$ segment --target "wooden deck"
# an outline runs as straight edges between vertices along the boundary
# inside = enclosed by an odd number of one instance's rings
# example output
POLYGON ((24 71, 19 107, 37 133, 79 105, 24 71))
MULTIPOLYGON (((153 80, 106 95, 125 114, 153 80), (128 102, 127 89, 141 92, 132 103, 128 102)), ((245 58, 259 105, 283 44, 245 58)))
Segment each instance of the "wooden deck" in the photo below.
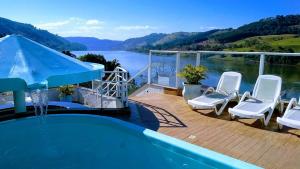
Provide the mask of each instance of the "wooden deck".
MULTIPOLYGON (((193 111, 185 102, 182 97, 178 96, 157 93, 155 94, 146 94, 139 96, 134 96, 130 97, 131 100, 138 103, 136 107, 138 111, 139 124, 170 136, 181 139, 186 141, 235 158, 252 163, 265 168, 276 169, 293 169, 300 168, 300 131, 286 128, 281 132, 276 131, 276 125, 274 121, 274 116, 270 127, 266 129, 261 128, 261 122, 250 119, 244 119, 233 121, 228 121, 228 111, 219 117, 215 117, 209 110, 193 111)), ((235 106, 233 104, 229 106, 235 106)))

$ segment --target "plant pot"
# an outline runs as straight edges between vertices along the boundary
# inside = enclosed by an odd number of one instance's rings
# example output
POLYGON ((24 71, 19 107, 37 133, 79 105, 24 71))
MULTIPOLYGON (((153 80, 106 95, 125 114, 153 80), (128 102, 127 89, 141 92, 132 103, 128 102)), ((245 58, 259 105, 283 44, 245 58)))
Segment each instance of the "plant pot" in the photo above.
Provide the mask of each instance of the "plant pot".
POLYGON ((201 89, 202 85, 198 84, 198 85, 193 84, 189 84, 183 83, 184 88, 183 89, 182 93, 183 97, 185 100, 186 101, 190 100, 191 99, 195 98, 201 95, 201 89))
POLYGON ((62 97, 60 97, 60 101, 67 102, 72 102, 72 95, 66 95, 62 97))

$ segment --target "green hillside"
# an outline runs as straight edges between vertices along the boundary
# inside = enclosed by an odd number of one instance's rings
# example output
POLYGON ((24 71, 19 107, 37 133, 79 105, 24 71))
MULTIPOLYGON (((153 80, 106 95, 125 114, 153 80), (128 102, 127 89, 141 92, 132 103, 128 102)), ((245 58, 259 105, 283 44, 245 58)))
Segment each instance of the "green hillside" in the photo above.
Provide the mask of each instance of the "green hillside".
POLYGON ((226 50, 239 51, 258 51, 279 52, 300 52, 300 35, 292 34, 286 34, 282 35, 274 35, 258 36, 247 38, 231 43, 229 43, 225 49, 226 50))
POLYGON ((0 37, 6 36, 7 35, 16 34, 21 35, 49 47, 59 51, 68 50, 84 50, 87 48, 83 45, 78 43, 74 43, 70 42, 64 38, 49 32, 48 31, 39 29, 30 24, 28 24, 17 22, 4 18, 0 18, 0 37))
POLYGON ((232 42, 250 37, 257 36, 272 35, 293 34, 300 34, 300 15, 288 15, 284 16, 278 15, 280 16, 266 18, 261 20, 244 25, 236 29, 230 29, 229 31, 219 34, 216 35, 212 37, 222 43, 227 43, 232 42))
POLYGON ((299 47, 300 23, 300 15, 288 15, 286 16, 279 16, 262 19, 261 20, 244 25, 235 29, 231 28, 225 29, 217 29, 204 32, 180 32, 168 34, 151 34, 144 37, 130 39, 125 41, 123 44, 125 50, 147 51, 150 49, 173 50, 224 50, 253 51, 263 51, 294 52, 299 51, 299 47))

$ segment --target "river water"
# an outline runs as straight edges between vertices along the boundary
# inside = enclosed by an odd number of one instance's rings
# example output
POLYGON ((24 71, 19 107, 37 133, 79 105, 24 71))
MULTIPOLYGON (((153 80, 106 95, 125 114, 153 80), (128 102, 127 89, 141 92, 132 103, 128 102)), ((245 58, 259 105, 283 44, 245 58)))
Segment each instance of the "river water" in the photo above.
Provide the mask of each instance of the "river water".
MULTIPOLYGON (((236 71, 242 73, 242 82, 240 92, 248 91, 252 91, 255 82, 258 75, 259 64, 257 60, 253 59, 251 62, 247 61, 227 60, 217 59, 213 59, 207 56, 201 56, 201 64, 208 68, 207 78, 203 82, 204 85, 212 86, 216 86, 221 75, 225 71, 236 71)), ((271 65, 266 63, 264 73, 277 75, 282 77, 283 83, 283 90, 282 88, 283 98, 287 99, 293 97, 300 97, 300 66, 280 65, 271 65)), ((123 67, 129 71, 131 76, 135 75, 138 72, 145 67, 148 63, 148 55, 143 53, 139 53, 126 51, 76 51, 72 52, 77 56, 80 56, 89 53, 102 54, 107 60, 111 60, 116 59, 120 62, 123 67)), ((152 73, 151 78, 154 83, 158 83, 158 76, 169 77, 169 86, 175 87, 175 75, 176 59, 175 55, 152 55, 152 73)), ((180 61, 180 68, 183 68, 187 64, 196 64, 196 55, 191 54, 181 56, 180 61)), ((147 72, 145 72, 140 76, 135 81, 140 84, 147 81, 147 72)))

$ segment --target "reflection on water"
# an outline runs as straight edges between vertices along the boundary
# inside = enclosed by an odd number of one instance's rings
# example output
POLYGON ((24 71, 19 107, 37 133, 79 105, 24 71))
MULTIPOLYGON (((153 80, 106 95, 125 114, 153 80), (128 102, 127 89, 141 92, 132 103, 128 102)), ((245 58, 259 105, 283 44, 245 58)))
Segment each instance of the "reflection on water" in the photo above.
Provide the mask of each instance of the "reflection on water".
MULTIPOLYGON (((241 93, 245 91, 251 91, 257 78, 258 74, 259 65, 258 60, 252 62, 236 61, 227 61, 215 59, 211 59, 206 56, 201 56, 201 65, 205 65, 208 69, 208 78, 202 82, 203 84, 211 86, 216 86, 218 82, 219 78, 224 71, 237 71, 243 74, 241 88, 241 93)), ((277 75, 282 77, 283 83, 283 97, 286 98, 297 97, 300 93, 300 66, 277 65, 273 65, 265 64, 265 74, 272 74, 277 75)), ((122 66, 129 71, 131 75, 133 75, 146 66, 148 62, 148 56, 147 54, 124 51, 85 51, 81 52, 73 52, 78 56, 82 55, 86 53, 95 53, 104 55, 106 59, 110 60, 115 59, 119 60, 122 66)), ((175 87, 176 76, 175 72, 176 64, 176 59, 175 55, 152 55, 152 80, 154 83, 158 83, 159 79, 164 79, 160 77, 168 77, 169 81, 168 82, 170 86, 175 87)), ((181 61, 180 68, 182 68, 187 64, 196 64, 196 59, 195 54, 181 56, 180 61, 181 61)), ((147 74, 145 71, 145 74, 135 81, 139 83, 144 83, 147 79, 147 74)))

